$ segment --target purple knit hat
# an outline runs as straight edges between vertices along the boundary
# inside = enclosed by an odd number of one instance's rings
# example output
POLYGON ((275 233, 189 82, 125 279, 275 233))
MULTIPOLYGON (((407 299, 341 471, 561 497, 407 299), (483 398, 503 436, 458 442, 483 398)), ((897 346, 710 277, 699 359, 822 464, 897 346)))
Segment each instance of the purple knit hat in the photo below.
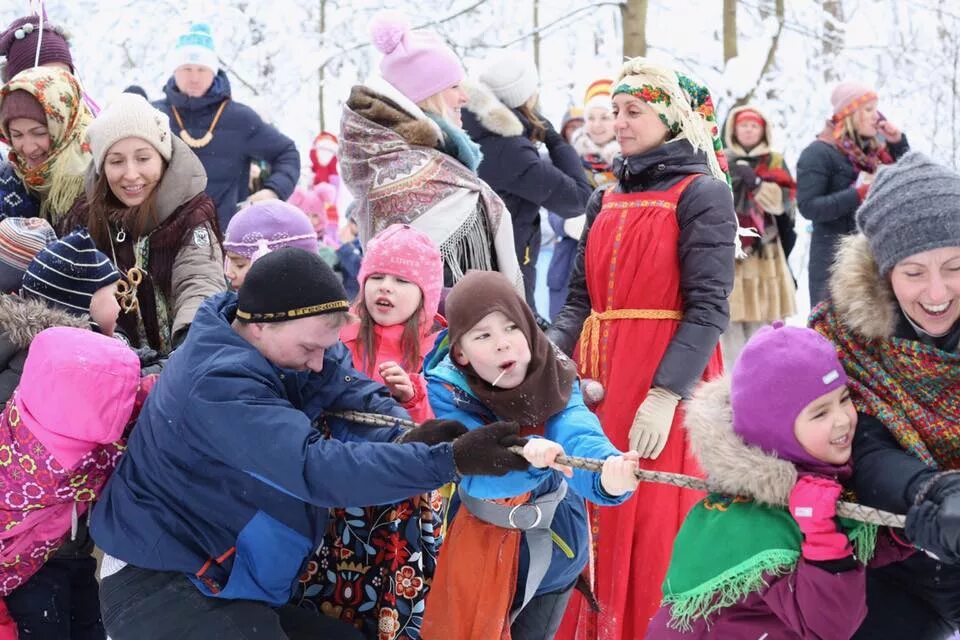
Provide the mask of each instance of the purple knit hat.
POLYGON ((264 255, 283 247, 297 247, 314 254, 318 254, 318 242, 315 230, 309 218, 297 207, 277 199, 272 199, 259 202, 241 210, 233 216, 228 225, 223 243, 224 249, 254 261, 264 255))
POLYGON ((71 72, 75 70, 70 50, 63 32, 44 20, 42 39, 40 37, 39 18, 36 14, 14 20, 0 35, 0 56, 7 58, 3 68, 2 81, 6 82, 22 71, 35 66, 38 42, 40 46, 39 66, 58 62, 68 65, 71 72))
POLYGON ((384 11, 374 16, 371 26, 371 39, 375 47, 384 54, 380 67, 383 78, 413 102, 417 103, 461 82, 464 77, 464 71, 456 54, 434 33, 410 30, 409 24, 399 13, 384 11))
POLYGON ((804 450, 794 435, 794 424, 798 416, 811 401, 847 384, 847 376, 840 362, 834 345, 812 329, 786 326, 780 321, 761 329, 747 343, 733 367, 731 387, 731 402, 734 430, 746 443, 795 463, 823 464, 804 450))

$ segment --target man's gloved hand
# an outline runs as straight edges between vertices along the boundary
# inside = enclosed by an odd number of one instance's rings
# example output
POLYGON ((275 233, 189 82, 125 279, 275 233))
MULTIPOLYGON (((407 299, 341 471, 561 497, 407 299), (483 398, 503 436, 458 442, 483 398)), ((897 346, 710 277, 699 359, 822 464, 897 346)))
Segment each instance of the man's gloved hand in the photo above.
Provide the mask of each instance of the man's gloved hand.
POLYGON ((668 439, 675 412, 680 400, 680 396, 667 389, 659 387, 655 387, 650 390, 638 409, 629 433, 629 445, 630 449, 638 452, 641 458, 656 459, 664 449, 668 439))
POLYGON ((519 436, 519 425, 514 422, 495 422, 470 431, 453 441, 453 455, 456 468, 461 475, 482 475, 501 476, 513 471, 528 470, 529 464, 523 457, 508 450, 512 446, 525 446, 527 439, 519 436))
POLYGON ((744 162, 739 162, 730 167, 732 176, 739 181, 751 191, 757 188, 761 184, 762 180, 756 173, 754 169, 748 164, 744 162))
POLYGON ((451 442, 469 431, 460 421, 432 419, 426 421, 419 426, 408 431, 399 438, 397 442, 406 444, 415 442, 422 443, 432 446, 440 443, 451 442))
POLYGON ((805 559, 813 561, 824 561, 837 560, 849 557, 853 553, 848 537, 839 529, 836 519, 836 504, 841 492, 841 486, 835 481, 824 477, 804 476, 798 479, 790 494, 789 503, 789 512, 804 535, 804 541, 801 547, 802 554, 805 559))
POLYGON ((935 556, 943 562, 951 564, 960 564, 960 474, 947 472, 939 474, 920 490, 915 498, 915 505, 908 510, 905 529, 908 539, 917 547, 935 556))

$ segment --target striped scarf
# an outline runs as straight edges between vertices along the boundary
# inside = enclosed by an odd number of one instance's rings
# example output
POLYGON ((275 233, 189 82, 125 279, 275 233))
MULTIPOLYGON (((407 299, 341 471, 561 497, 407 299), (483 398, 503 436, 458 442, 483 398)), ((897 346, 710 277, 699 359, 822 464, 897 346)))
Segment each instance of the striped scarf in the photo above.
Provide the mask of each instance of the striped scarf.
POLYGON ((960 470, 960 354, 941 350, 918 341, 893 337, 866 340, 847 327, 840 319, 832 303, 828 301, 818 306, 811 315, 810 326, 836 344, 848 378, 857 410, 876 418, 885 425, 903 448, 933 468, 960 470))

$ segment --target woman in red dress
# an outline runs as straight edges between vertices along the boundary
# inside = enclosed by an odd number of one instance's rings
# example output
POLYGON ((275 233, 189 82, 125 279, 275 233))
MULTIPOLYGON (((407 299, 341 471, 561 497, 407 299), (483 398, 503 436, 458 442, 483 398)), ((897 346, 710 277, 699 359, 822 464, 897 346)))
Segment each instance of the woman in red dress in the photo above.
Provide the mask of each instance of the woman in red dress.
MULTIPOLYGON (((737 222, 709 91, 679 73, 638 57, 625 63, 613 91, 616 133, 623 154, 614 163, 617 185, 596 191, 587 206, 587 226, 580 243, 568 301, 548 334, 561 349, 576 356, 582 377, 598 380, 606 393, 595 409, 609 438, 616 447, 640 452, 641 468, 689 474, 699 473, 683 430, 680 400, 690 394, 697 381, 714 377, 723 372, 718 340, 728 323, 728 297, 733 285, 737 222)), ((594 613, 583 598, 574 597, 557 637, 584 640, 643 639, 648 623, 660 604, 662 583, 679 526, 700 494, 665 485, 641 483, 634 498, 621 506, 590 511, 595 554, 591 579, 602 613, 594 613)))

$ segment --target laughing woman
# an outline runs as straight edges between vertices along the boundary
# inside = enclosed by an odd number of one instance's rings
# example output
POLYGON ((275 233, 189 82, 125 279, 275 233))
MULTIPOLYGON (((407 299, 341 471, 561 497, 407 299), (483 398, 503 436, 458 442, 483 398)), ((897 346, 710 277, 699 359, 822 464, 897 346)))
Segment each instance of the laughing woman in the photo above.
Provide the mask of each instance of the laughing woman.
POLYGON ((35 67, 20 72, 0 88, 0 132, 3 141, 10 146, 9 163, 0 164, 0 217, 42 217, 51 223, 61 236, 72 229, 64 228, 63 223, 71 208, 82 194, 84 173, 90 161, 90 154, 83 144, 85 132, 93 117, 83 102, 82 92, 77 82, 67 70, 50 67, 35 67))
POLYGON ((829 282, 830 298, 814 312, 810 325, 837 345, 860 417, 853 447, 854 470, 853 485, 860 503, 907 515, 905 534, 909 542, 929 553, 918 553, 902 563, 867 572, 867 617, 855 639, 908 638, 927 640, 948 638, 960 625, 960 468, 960 293, 960 176, 917 153, 908 153, 895 164, 881 169, 855 219, 860 233, 842 241, 829 282))
POLYGON ((125 275, 136 267, 142 280, 136 293, 136 304, 119 318, 119 329, 134 347, 147 346, 165 355, 181 342, 201 302, 210 295, 226 290, 215 204, 205 192, 206 174, 196 155, 177 137, 171 135, 168 118, 136 94, 122 94, 89 125, 88 136, 94 160, 88 172, 86 197, 71 215, 72 221, 87 226, 99 249, 112 259, 125 275))

